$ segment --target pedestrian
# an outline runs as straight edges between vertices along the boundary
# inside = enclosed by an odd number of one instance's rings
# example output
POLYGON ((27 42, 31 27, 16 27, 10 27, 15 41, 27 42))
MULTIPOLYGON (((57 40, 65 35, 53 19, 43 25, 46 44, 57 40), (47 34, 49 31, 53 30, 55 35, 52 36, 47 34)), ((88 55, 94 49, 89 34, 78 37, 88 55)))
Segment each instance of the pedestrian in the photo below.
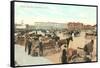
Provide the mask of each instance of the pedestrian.
POLYGON ((28 41, 25 37, 25 53, 27 51, 28 41))
POLYGON ((67 62, 67 56, 66 45, 65 45, 63 50, 62 51, 61 60, 62 64, 66 64, 67 62))
POLYGON ((26 32, 25 36, 24 40, 25 38, 25 51, 26 53, 28 47, 28 43, 29 37, 28 39, 28 34, 26 32))
POLYGON ((43 44, 41 40, 39 42, 39 55, 42 56, 43 56, 43 44))
POLYGON ((32 41, 33 40, 29 39, 28 44, 28 55, 32 54, 31 53, 32 41))

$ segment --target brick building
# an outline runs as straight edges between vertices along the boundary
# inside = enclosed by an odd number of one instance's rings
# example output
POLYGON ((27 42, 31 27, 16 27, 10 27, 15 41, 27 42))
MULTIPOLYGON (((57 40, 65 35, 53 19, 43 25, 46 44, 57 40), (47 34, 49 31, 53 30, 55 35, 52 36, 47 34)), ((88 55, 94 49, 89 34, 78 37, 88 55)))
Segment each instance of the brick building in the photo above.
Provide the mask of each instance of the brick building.
POLYGON ((69 22, 67 25, 68 29, 71 30, 82 30, 84 26, 83 23, 75 22, 69 22))
POLYGON ((95 29, 95 26, 89 25, 84 25, 84 30, 91 30, 95 29))

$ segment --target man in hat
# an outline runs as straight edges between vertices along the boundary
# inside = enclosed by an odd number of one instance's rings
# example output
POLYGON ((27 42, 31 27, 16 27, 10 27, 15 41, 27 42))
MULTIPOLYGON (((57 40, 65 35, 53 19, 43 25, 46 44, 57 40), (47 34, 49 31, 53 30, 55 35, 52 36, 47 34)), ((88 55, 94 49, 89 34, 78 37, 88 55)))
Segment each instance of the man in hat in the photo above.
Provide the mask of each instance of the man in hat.
POLYGON ((29 39, 28 44, 28 55, 32 54, 31 53, 32 41, 33 40, 29 39))

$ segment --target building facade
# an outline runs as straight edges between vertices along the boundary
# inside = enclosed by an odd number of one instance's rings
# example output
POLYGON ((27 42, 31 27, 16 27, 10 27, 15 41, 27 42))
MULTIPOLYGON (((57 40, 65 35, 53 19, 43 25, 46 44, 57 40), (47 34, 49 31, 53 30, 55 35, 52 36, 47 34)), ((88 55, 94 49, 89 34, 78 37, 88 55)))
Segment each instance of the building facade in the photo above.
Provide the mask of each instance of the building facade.
POLYGON ((37 29, 62 29, 66 28, 66 25, 63 23, 50 22, 35 22, 34 27, 35 25, 37 29))
POLYGON ((82 30, 84 26, 83 23, 75 22, 70 22, 66 25, 68 26, 68 30, 82 30))

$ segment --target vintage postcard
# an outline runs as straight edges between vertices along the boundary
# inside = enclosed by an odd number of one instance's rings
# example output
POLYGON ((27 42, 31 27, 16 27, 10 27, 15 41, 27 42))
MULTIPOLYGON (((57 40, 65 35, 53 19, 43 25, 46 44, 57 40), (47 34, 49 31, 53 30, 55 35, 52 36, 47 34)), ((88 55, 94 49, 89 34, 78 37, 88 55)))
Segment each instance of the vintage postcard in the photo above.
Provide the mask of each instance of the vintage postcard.
POLYGON ((97 60, 98 55, 97 54, 97 25, 98 27, 97 18, 97 6, 89 5, 83 5, 69 4, 51 3, 33 2, 29 2, 13 1, 12 4, 12 21, 13 25, 12 26, 12 36, 13 36, 11 48, 14 51, 10 53, 15 53, 13 54, 14 60, 13 58, 14 66, 20 66, 41 65, 45 65, 64 64, 79 63, 96 62, 97 60))

